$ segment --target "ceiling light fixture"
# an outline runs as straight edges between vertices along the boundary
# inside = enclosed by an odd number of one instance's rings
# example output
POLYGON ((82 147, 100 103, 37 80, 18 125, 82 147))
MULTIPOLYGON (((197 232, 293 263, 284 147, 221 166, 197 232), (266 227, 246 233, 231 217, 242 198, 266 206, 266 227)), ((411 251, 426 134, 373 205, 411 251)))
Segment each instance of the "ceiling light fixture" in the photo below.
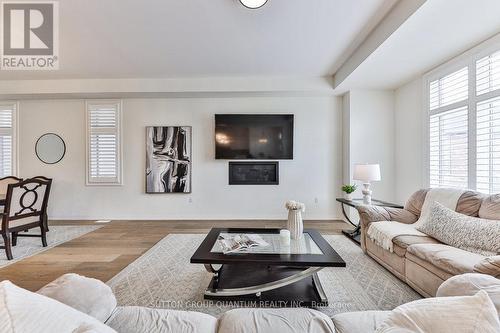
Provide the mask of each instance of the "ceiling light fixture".
POLYGON ((267 3, 268 0, 239 0, 241 4, 247 8, 252 9, 257 9, 263 6, 267 3))

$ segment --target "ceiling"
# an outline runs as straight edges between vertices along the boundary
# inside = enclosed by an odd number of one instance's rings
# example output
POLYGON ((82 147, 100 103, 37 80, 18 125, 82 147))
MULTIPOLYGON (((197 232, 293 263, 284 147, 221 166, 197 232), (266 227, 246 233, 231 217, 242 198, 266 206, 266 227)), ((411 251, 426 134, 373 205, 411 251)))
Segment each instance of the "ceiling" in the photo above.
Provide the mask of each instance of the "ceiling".
POLYGON ((60 69, 56 71, 0 71, 0 79, 69 79, 92 78, 164 78, 250 76, 283 76, 312 77, 332 75, 349 53, 356 48, 397 0, 270 0, 262 9, 250 10, 240 5, 238 0, 124 0, 91 1, 87 0, 65 0, 59 2, 60 32, 60 69))
POLYGON ((500 0, 428 0, 405 22, 388 38, 356 69, 335 89, 338 94, 354 88, 394 89, 469 49, 495 34, 500 32, 500 0))

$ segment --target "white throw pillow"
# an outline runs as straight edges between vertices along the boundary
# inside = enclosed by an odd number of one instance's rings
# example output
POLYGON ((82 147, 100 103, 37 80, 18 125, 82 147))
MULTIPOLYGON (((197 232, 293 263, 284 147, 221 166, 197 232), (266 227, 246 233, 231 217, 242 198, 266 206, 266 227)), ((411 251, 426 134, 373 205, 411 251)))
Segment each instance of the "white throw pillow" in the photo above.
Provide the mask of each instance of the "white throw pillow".
POLYGON ((485 291, 481 291, 473 296, 443 297, 429 298, 408 303, 400 306, 393 310, 385 321, 377 328, 376 333, 419 333, 423 332, 450 333, 496 333, 500 332, 500 323, 497 312, 492 302, 485 291))
POLYGON ((500 250, 500 221, 484 219, 469 216, 458 213, 436 202, 431 205, 429 217, 421 224, 416 226, 417 230, 426 234, 448 245, 471 252, 489 256, 498 254, 500 250))
POLYGON ((59 302, 50 298, 23 289, 16 286, 9 281, 4 281, 0 283, 0 332, 5 333, 63 333, 84 332, 88 331, 102 333, 117 333, 114 330, 91 317, 59 302))
POLYGON ((104 323, 110 317, 117 304, 116 299, 110 287, 101 281, 96 279, 86 277, 72 273, 68 273, 58 278, 40 289, 37 293, 49 297, 97 319, 104 323))
POLYGON ((465 274, 457 275, 450 278, 440 285, 436 293, 436 297, 465 296, 471 296, 476 294, 483 289, 488 295, 494 304, 500 316, 500 280, 492 276, 484 274, 474 273, 467 273, 465 274))

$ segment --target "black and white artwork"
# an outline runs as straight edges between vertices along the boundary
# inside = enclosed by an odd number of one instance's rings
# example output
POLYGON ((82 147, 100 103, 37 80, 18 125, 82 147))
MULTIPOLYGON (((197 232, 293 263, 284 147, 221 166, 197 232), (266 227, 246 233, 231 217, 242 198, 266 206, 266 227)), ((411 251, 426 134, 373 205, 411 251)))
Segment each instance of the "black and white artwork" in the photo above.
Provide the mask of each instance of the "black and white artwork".
POLYGON ((146 164, 146 193, 191 193, 191 134, 192 130, 190 126, 152 126, 146 128, 147 135, 146 140, 147 161, 146 164))

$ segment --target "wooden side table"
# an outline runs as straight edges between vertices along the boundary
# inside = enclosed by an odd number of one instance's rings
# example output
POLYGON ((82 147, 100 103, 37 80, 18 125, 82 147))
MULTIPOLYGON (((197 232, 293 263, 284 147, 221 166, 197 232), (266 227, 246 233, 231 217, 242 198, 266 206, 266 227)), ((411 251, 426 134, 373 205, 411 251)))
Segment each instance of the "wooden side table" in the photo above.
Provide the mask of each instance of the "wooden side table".
MULTIPOLYGON (((342 211, 345 218, 349 223, 355 227, 355 229, 351 231, 352 230, 342 230, 342 233, 352 240, 358 244, 360 244, 361 228, 360 221, 356 224, 351 221, 347 213, 346 214, 345 206, 347 206, 355 208, 359 206, 365 205, 362 198, 349 200, 342 198, 337 198, 336 201, 341 203, 342 211)), ((371 206, 376 206, 396 208, 404 208, 401 205, 380 200, 372 199, 371 206)))

